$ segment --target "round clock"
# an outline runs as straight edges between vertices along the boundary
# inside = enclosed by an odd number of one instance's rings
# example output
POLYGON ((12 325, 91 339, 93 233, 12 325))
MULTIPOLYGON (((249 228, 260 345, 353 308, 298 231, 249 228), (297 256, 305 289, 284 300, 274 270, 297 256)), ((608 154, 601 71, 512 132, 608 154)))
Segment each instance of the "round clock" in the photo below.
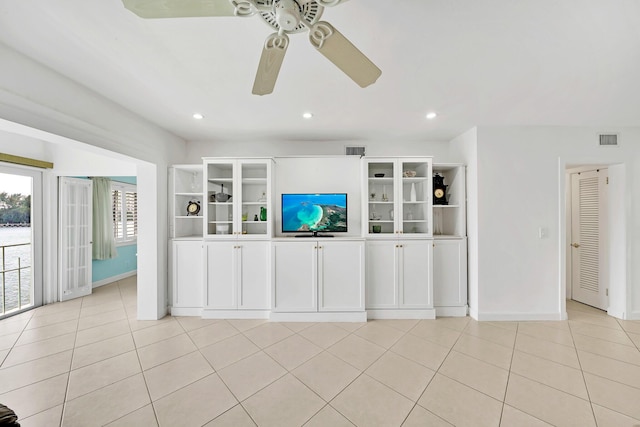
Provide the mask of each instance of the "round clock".
POLYGON ((434 190, 434 196, 438 199, 443 198, 445 193, 443 189, 439 188, 434 190))
POLYGON ((194 216, 199 214, 201 208, 200 205, 199 201, 189 201, 187 205, 187 215, 188 215, 194 216))

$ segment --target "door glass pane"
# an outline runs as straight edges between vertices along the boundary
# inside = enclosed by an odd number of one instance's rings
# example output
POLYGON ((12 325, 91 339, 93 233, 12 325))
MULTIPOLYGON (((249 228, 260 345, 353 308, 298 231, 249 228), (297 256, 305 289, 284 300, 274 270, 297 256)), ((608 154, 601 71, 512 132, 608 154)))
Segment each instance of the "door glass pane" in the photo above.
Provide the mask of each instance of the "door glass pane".
POLYGON ((0 317, 33 305, 34 301, 33 288, 33 253, 31 219, 31 201, 33 181, 32 177, 4 173, 0 173, 0 317))

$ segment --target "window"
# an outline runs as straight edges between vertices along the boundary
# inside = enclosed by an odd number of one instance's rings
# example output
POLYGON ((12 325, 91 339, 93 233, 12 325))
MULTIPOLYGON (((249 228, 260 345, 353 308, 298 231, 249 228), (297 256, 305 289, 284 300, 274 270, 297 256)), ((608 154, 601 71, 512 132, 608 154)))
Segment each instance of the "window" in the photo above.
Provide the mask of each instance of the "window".
POLYGON ((111 186, 112 192, 113 220, 114 236, 117 245, 128 244, 136 241, 137 235, 137 191, 135 185, 128 184, 117 182, 112 182, 111 186))

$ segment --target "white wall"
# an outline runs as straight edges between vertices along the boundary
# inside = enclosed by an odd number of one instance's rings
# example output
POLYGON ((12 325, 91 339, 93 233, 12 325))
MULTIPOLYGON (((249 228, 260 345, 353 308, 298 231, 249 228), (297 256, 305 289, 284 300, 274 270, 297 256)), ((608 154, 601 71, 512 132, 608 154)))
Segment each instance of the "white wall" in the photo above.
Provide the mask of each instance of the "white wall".
POLYGON ((275 158, 275 187, 273 194, 275 213, 275 235, 279 237, 283 235, 281 231, 281 211, 280 202, 282 193, 347 193, 348 219, 347 217, 348 233, 340 233, 335 237, 361 237, 362 176, 360 159, 356 156, 342 156, 340 157, 317 157, 275 158))
MULTIPOLYGON (((622 144, 618 148, 598 147, 597 134, 602 129, 558 127, 511 127, 507 128, 479 127, 477 136, 478 228, 478 318, 482 320, 537 319, 559 319, 564 316, 562 303, 565 293, 563 270, 564 259, 564 209, 561 203, 564 199, 564 170, 567 165, 590 164, 624 164, 626 172, 626 211, 628 247, 627 258, 632 261, 640 246, 640 221, 638 217, 640 198, 640 178, 631 172, 640 166, 640 128, 605 129, 620 132, 622 144), (549 238, 538 239, 539 226, 549 230, 549 238)), ((627 269, 627 315, 640 317, 640 293, 633 279, 639 277, 640 265, 629 261, 627 269)))
POLYGON ((291 141, 219 142, 198 142, 190 141, 187 145, 187 163, 202 163, 202 157, 212 156, 221 157, 267 157, 290 156, 342 156, 345 152, 345 146, 366 146, 366 156, 433 156, 436 163, 447 163, 453 161, 450 154, 448 142, 432 141, 416 141, 412 142, 383 140, 379 141, 291 141))
MULTIPOLYGON (((27 136, 44 142, 35 150, 24 150, 16 145, 7 153, 32 157, 51 161, 54 151, 49 151, 46 142, 63 146, 90 150, 92 146, 128 156, 135 165, 138 182, 139 202, 142 206, 139 211, 138 260, 138 319, 156 319, 166 315, 167 299, 167 171, 169 164, 184 163, 187 143, 105 98, 5 46, 0 43, 0 56, 3 60, 0 76, 0 130, 20 136, 27 136)), ((51 233, 55 232, 55 222, 44 228, 51 233)))
POLYGON ((468 263, 468 293, 469 311, 471 316, 476 319, 478 318, 478 288, 479 284, 478 273, 478 185, 477 150, 477 129, 473 128, 452 140, 450 148, 454 161, 467 165, 466 172, 467 196, 467 201, 466 205, 467 209, 468 263))

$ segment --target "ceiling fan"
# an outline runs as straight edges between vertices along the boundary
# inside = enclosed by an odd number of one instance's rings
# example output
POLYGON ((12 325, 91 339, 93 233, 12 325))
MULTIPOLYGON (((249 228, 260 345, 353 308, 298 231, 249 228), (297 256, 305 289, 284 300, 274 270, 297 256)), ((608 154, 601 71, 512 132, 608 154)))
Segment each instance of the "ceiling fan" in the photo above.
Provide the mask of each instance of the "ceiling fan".
POLYGON ((263 95, 272 93, 289 43, 288 34, 308 31, 310 43, 320 52, 360 86, 364 88, 374 83, 381 74, 381 70, 336 29, 329 22, 319 21, 325 6, 336 6, 348 0, 123 0, 124 7, 143 18, 209 17, 214 16, 237 16, 244 17, 258 15, 270 26, 278 31, 266 37, 253 87, 252 94, 263 95))

